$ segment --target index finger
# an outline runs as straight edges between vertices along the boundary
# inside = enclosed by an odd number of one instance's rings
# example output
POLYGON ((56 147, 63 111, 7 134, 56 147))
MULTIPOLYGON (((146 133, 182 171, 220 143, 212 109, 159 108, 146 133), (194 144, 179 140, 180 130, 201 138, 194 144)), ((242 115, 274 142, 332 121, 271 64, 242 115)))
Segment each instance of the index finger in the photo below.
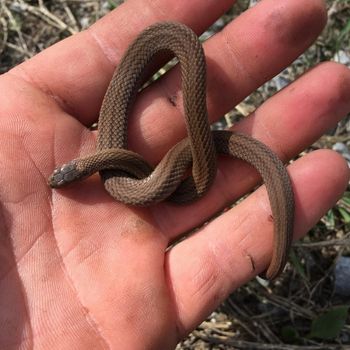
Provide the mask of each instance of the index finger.
POLYGON ((12 73, 26 80, 56 99, 64 110, 74 116, 86 125, 91 125, 97 117, 101 102, 116 65, 131 41, 146 27, 155 22, 165 20, 179 21, 191 27, 199 34, 212 23, 231 6, 234 0, 211 0, 207 1, 195 0, 180 3, 176 0, 165 0, 149 1, 131 0, 126 2, 97 22, 87 30, 62 41, 11 70, 12 73), (195 11, 196 16, 192 16, 195 11))

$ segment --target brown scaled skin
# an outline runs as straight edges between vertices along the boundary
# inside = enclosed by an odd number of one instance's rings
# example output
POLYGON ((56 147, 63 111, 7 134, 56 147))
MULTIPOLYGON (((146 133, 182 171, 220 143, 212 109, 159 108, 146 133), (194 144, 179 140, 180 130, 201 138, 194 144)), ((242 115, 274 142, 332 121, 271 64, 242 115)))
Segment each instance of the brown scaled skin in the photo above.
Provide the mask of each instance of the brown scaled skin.
POLYGON ((216 163, 217 151, 241 159, 254 166, 262 176, 267 188, 275 224, 273 257, 265 275, 269 280, 277 277, 283 269, 286 263, 292 240, 294 216, 294 197, 288 173, 276 155, 262 143, 248 136, 229 131, 211 132, 207 115, 206 100, 206 68, 205 59, 201 45, 196 35, 187 27, 179 23, 171 22, 163 22, 151 26, 141 33, 128 49, 110 83, 100 111, 97 153, 90 156, 74 160, 56 169, 49 181, 50 187, 58 187, 100 171, 106 190, 117 200, 127 204, 146 206, 160 202, 168 198, 175 203, 184 204, 199 198, 205 194, 214 180, 216 172, 216 163), (153 171, 135 154, 127 150, 127 126, 129 111, 143 81, 143 72, 157 53, 166 51, 173 53, 179 60, 181 67, 185 115, 188 134, 188 138, 177 144, 171 149, 153 171), (192 176, 183 181, 183 176, 192 163, 192 176), (137 170, 145 164, 145 170, 137 170))

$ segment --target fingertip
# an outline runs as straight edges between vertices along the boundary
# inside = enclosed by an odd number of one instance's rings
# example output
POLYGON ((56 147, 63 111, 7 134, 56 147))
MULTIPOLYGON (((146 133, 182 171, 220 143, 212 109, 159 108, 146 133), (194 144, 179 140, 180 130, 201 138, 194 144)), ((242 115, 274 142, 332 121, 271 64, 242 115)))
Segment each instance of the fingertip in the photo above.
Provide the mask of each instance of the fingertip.
POLYGON ((307 3, 303 0, 300 0, 300 1, 304 7, 306 5, 310 6, 310 12, 314 14, 316 19, 316 26, 318 26, 319 30, 321 30, 325 27, 328 18, 327 7, 325 0, 312 0, 307 2, 307 3))
POLYGON ((349 168, 347 162, 341 154, 329 149, 321 149, 309 153, 297 161, 303 166, 298 166, 298 168, 302 173, 309 172, 311 178, 309 181, 316 177, 320 180, 317 182, 321 185, 326 181, 332 186, 334 195, 341 194, 349 180, 349 168))
POLYGON ((349 112, 350 108, 350 95, 348 92, 350 89, 350 69, 344 65, 339 63, 333 62, 325 62, 318 65, 314 68, 318 73, 320 77, 319 80, 327 83, 327 93, 329 104, 330 108, 334 109, 334 106, 338 106, 339 112, 344 115, 349 112))
POLYGON ((337 202, 344 192, 348 183, 350 174, 348 165, 345 159, 335 151, 323 149, 312 152, 301 158, 290 166, 290 172, 293 184, 295 200, 295 238, 299 238, 315 225, 322 216, 337 202))
POLYGON ((318 161, 322 164, 322 166, 328 170, 329 182, 333 184, 334 188, 334 196, 340 196, 344 191, 349 181, 350 175, 350 171, 349 166, 345 158, 340 154, 335 151, 328 149, 322 149, 311 153, 312 156, 318 157, 318 161))

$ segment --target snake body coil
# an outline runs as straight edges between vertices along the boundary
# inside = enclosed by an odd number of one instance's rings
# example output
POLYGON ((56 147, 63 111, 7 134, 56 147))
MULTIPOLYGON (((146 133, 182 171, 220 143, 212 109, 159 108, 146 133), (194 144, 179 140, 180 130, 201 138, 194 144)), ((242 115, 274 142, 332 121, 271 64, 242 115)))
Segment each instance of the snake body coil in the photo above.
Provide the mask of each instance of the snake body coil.
POLYGON ((215 178, 217 151, 243 160, 253 165, 260 173, 266 185, 275 222, 275 240, 272 260, 265 277, 272 279, 280 273, 285 265, 292 238, 294 215, 294 198, 288 174, 282 163, 272 151, 260 142, 248 136, 229 131, 211 131, 208 120, 206 104, 206 65, 202 47, 196 35, 187 27, 181 24, 172 22, 163 22, 147 28, 129 47, 111 81, 103 101, 100 113, 97 152, 92 155, 74 160, 56 169, 49 179, 50 186, 56 188, 86 177, 99 171, 107 191, 116 199, 127 204, 140 205, 149 205, 168 199, 177 203, 186 203, 201 197, 209 188, 215 178), (131 108, 140 87, 143 82, 145 68, 160 51, 170 53, 178 58, 181 68, 182 86, 185 116, 188 137, 174 146, 154 169, 139 155, 127 149, 127 123, 131 108), (185 179, 182 178, 191 165, 193 173, 185 179))

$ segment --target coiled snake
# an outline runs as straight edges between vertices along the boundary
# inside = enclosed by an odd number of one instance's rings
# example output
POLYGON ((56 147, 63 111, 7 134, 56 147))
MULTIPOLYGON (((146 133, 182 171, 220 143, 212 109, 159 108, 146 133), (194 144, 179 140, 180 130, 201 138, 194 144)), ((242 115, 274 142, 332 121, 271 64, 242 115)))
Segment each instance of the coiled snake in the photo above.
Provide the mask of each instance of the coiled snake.
POLYGON ((167 199, 177 203, 186 203, 197 199, 205 194, 215 178, 217 153, 221 153, 244 160, 254 166, 261 175, 266 186, 270 201, 274 220, 274 246, 272 259, 265 276, 270 279, 275 278, 284 268, 292 239, 294 215, 294 197, 288 173, 282 163, 274 153, 262 143, 248 136, 230 131, 211 131, 207 116, 206 97, 206 64, 202 47, 196 35, 187 26, 173 22, 162 22, 149 27, 140 34, 128 49, 112 78, 102 104, 99 117, 97 150, 95 154, 74 160, 56 169, 49 179, 49 185, 54 188, 60 187, 77 180, 85 178, 99 171, 107 191, 117 200, 127 204, 138 205, 150 205, 167 199), (154 169, 139 155, 127 149, 127 121, 133 102, 144 79, 145 68, 160 51, 170 53, 178 58, 181 68, 182 86, 186 125, 189 136, 174 146, 154 169), (184 175, 192 165, 192 174, 184 179, 184 175))

